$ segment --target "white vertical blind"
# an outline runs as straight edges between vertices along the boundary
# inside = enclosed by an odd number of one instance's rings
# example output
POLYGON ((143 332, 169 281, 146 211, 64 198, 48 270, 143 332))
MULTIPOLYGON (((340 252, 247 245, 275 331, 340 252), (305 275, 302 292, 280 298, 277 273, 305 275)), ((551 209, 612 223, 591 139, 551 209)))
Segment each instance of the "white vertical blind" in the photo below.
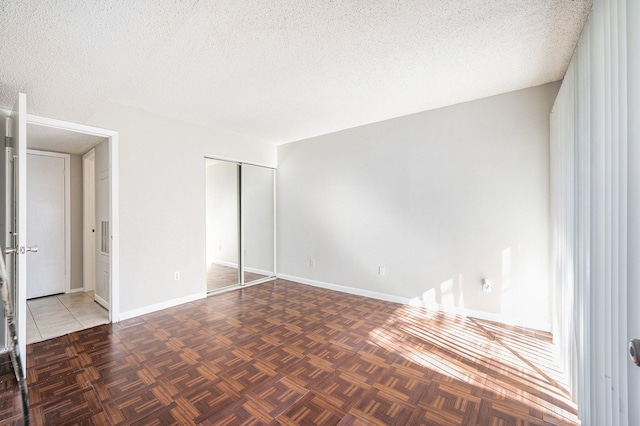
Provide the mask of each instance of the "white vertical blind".
MULTIPOLYGON (((627 121, 628 135, 627 156, 628 160, 627 165, 628 220, 627 247, 628 252, 627 263, 627 278, 629 284, 626 289, 627 303, 627 339, 640 338, 640 166, 640 77, 640 22, 640 1, 630 0, 627 4, 627 77, 627 121)), ((629 424, 640 425, 640 368, 629 366, 628 377, 629 424)))
POLYGON ((558 347, 584 425, 638 424, 638 420, 628 414, 637 412, 640 401, 631 401, 628 394, 627 323, 627 271, 628 196, 628 107, 627 82, 639 77, 628 69, 628 58, 637 56, 637 52, 628 49, 629 27, 638 24, 636 15, 627 15, 627 6, 639 0, 594 0, 593 10, 581 37, 555 103, 551 118, 551 171, 552 277, 554 288, 554 332, 558 347))

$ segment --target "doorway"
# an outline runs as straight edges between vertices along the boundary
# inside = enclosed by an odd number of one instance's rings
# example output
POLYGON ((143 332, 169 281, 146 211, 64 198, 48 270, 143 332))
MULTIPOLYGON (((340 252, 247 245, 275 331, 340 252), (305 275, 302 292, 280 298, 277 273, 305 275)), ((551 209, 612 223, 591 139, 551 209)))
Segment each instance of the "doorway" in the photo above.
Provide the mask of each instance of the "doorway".
MULTIPOLYGON (((5 148, 0 150, 0 200, 0 210, 4 213, 0 225, 4 248, 8 287, 12 295, 10 302, 15 310, 15 322, 17 333, 11 339, 18 342, 19 352, 26 354, 27 292, 28 271, 26 257, 34 253, 34 242, 28 241, 27 212, 27 125, 32 124, 54 131, 69 131, 73 134, 79 134, 97 137, 108 141, 107 158, 110 180, 108 185, 110 205, 109 212, 109 224, 110 254, 109 258, 110 274, 110 302, 109 317, 111 322, 117 322, 119 318, 119 215, 118 132, 54 119, 27 114, 27 96, 23 93, 18 93, 13 107, 0 122, 0 132, 5 138, 5 148)), ((0 336, 4 338, 4 346, 7 346, 8 333, 6 326, 0 336)), ((34 135, 32 131, 31 136, 31 148, 36 148, 34 135)), ((21 358, 22 370, 26 372, 25 358, 21 358)))
MULTIPOLYGON (((102 210, 108 216, 110 207, 108 181, 106 187, 95 188, 95 166, 86 168, 88 159, 95 160, 89 164, 93 166, 97 157, 102 172, 109 176, 109 141, 101 137, 28 123, 27 200, 27 224, 30 241, 38 242, 39 250, 27 259, 27 342, 31 343, 104 323, 110 322, 109 304, 110 294, 109 281, 100 281, 99 292, 94 287, 96 271, 106 270, 109 278, 109 265, 98 267, 95 262, 95 243, 87 246, 84 241, 90 240, 85 230, 91 230, 91 234, 95 234, 96 223, 86 211, 97 211, 95 193, 100 194, 102 210), (60 171, 64 174, 64 185, 58 184, 60 171), (66 205, 59 208, 55 202, 66 205)), ((110 241, 103 245, 110 246, 110 241)))
POLYGON ((206 238, 206 252, 207 292, 211 294, 251 284, 258 284, 275 278, 275 169, 267 167, 210 158, 205 158, 206 238))

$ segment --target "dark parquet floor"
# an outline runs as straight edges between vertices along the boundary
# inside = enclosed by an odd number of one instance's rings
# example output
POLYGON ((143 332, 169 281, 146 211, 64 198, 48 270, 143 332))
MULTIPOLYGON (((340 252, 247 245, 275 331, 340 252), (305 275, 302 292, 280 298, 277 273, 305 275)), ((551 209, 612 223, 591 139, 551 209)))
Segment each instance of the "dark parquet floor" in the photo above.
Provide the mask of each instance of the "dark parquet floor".
MULTIPOLYGON (((66 424, 223 425, 247 424, 438 425, 527 425, 576 424, 576 409, 564 388, 558 384, 559 373, 552 360, 550 334, 440 313, 279 280, 227 293, 113 324, 103 325, 27 346, 27 375, 30 391, 32 424, 41 425, 66 424)), ((0 388, 0 421, 4 424, 21 424, 20 397, 11 372, 4 371, 0 388)))

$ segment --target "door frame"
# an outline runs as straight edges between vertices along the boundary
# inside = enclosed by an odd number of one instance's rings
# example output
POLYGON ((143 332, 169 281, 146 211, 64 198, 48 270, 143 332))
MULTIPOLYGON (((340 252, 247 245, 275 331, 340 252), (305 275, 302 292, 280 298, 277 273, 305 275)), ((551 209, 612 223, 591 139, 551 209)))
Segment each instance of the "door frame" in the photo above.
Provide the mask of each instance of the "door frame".
POLYGON ((95 148, 93 148, 82 156, 83 183, 83 291, 87 292, 95 290, 95 192, 95 148), (91 164, 90 168, 87 164, 91 164))
MULTIPOLYGON (((27 155, 36 155, 48 157, 62 158, 64 161, 64 211, 65 219, 64 219, 65 259, 65 293, 70 293, 71 289, 71 255, 70 246, 71 242, 70 215, 70 155, 68 154, 39 150, 27 149, 27 155)), ((27 198, 29 193, 29 187, 27 184, 27 198)), ((37 244, 37 240, 33 242, 37 244)))
POLYGON ((119 290, 120 284, 119 280, 120 274, 119 227, 119 189, 118 132, 111 130, 74 123, 30 114, 26 114, 27 123, 96 136, 102 137, 109 140, 110 193, 110 210, 109 215, 111 231, 110 282, 110 302, 109 317, 111 322, 118 322, 120 317, 119 290))

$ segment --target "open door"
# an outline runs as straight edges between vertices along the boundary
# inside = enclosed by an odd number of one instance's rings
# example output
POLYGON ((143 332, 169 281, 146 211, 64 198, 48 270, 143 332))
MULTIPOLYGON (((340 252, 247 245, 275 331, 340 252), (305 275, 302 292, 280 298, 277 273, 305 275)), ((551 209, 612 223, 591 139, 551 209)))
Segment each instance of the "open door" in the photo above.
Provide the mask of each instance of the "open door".
POLYGON ((5 212, 5 221, 3 225, 5 233, 2 237, 5 250, 5 258, 8 271, 17 327, 17 332, 23 370, 26 374, 26 270, 26 253, 36 249, 27 246, 27 235, 26 206, 27 202, 26 181, 26 130, 27 126, 26 101, 26 95, 19 92, 17 101, 11 113, 9 122, 6 131, 4 158, 5 171, 4 176, 4 196, 0 198, 2 204, 1 211, 5 212))

